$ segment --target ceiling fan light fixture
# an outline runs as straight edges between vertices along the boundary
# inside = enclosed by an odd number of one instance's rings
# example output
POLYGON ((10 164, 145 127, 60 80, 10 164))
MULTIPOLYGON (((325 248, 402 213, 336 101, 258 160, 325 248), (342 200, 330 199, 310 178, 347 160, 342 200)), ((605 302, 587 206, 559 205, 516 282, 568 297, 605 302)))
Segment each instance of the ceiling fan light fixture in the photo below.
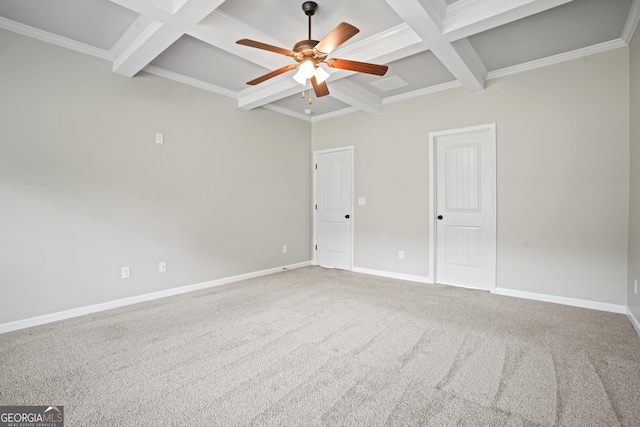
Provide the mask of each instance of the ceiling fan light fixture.
POLYGON ((299 84, 305 85, 307 80, 314 76, 314 65, 311 61, 307 60, 302 63, 299 67, 298 71, 293 77, 299 84))
POLYGON ((324 69, 319 66, 316 66, 315 69, 314 76, 315 74, 316 81, 318 84, 322 83, 331 75, 324 70, 324 69))
POLYGON ((300 70, 293 76, 293 79, 297 81, 299 84, 304 85, 306 84, 306 78, 301 75, 300 70))

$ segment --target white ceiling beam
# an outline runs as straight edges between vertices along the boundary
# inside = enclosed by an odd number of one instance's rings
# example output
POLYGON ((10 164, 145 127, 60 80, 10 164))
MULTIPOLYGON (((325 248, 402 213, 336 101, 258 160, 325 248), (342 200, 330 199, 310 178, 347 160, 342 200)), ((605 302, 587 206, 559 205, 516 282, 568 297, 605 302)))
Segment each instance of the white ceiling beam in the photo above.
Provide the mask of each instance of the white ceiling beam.
POLYGON ((369 37, 339 48, 329 54, 330 58, 342 58, 359 61, 368 62, 380 57, 386 56, 410 47, 422 51, 427 50, 422 46, 422 39, 407 23, 403 23, 396 26, 369 37))
POLYGON ((119 55, 114 57, 113 68, 114 72, 131 78, 151 62, 169 46, 175 42, 182 35, 158 21, 153 21, 129 44, 123 48, 119 55))
POLYGON ((226 0, 178 0, 179 7, 175 12, 176 16, 184 20, 190 25, 194 25, 198 24, 221 5, 226 0))
MULTIPOLYGON (((365 60, 365 62, 371 62, 383 65, 414 55, 421 53, 428 50, 424 43, 420 42, 397 50, 385 53, 381 52, 377 52, 379 56, 365 60)), ((342 70, 326 67, 323 68, 330 73, 332 80, 336 80, 356 74, 353 71, 342 70)), ((352 59, 352 57, 345 55, 346 58, 352 59)))
MULTIPOLYGON (((438 23, 442 19, 435 8, 424 7, 420 0, 385 0, 389 5, 421 39, 425 43, 430 47, 439 41, 444 41, 442 35, 442 31, 438 23)), ((431 4, 430 2, 435 0, 422 0, 426 5, 431 4)))
MULTIPOLYGON (((136 12, 151 20, 143 29, 134 28, 132 31, 128 31, 123 39, 117 43, 117 55, 114 55, 114 64, 113 71, 119 74, 132 77, 146 66, 183 35, 191 27, 196 25, 217 8, 225 0, 181 0, 181 4, 171 3, 172 7, 179 6, 174 12, 169 10, 160 3, 154 3, 144 0, 110 0, 121 6, 136 12), (133 32, 136 37, 131 37, 133 32)), ((136 25, 137 20, 132 27, 136 25)))
POLYGON ((271 79, 267 85, 263 83, 258 87, 251 87, 240 92, 238 99, 238 107, 245 109, 250 110, 301 92, 307 89, 285 74, 275 78, 271 79))
POLYGON ((446 12, 449 6, 445 0, 426 0, 420 2, 423 9, 425 10, 441 33, 442 32, 443 22, 446 15, 446 12))
POLYGON ((484 84, 488 71, 486 67, 471 44, 467 39, 461 39, 453 42, 449 45, 444 45, 445 50, 450 46, 456 53, 451 55, 448 64, 449 70, 456 76, 463 76, 464 81, 474 84, 477 82, 476 90, 484 89, 484 84))
POLYGON ((351 82, 344 79, 336 81, 332 81, 328 86, 332 97, 357 109, 369 113, 378 113, 382 111, 382 99, 370 92, 351 82))
POLYGON ((153 3, 146 0, 110 0, 111 2, 147 17, 162 23, 166 23, 179 24, 179 20, 174 13, 163 7, 161 3, 157 2, 153 3))
POLYGON ((567 3, 573 0, 459 0, 448 6, 442 25, 442 31, 446 40, 451 41, 458 40, 526 17, 567 3))
POLYGON ((214 11, 201 21, 199 25, 188 28, 187 34, 206 43, 240 57, 270 70, 281 67, 293 61, 293 59, 276 53, 236 44, 235 40, 246 38, 289 49, 290 47, 269 35, 262 32, 230 15, 220 11, 214 11))
MULTIPOLYGON (((375 63, 383 65, 409 56, 423 52, 427 49, 420 38, 407 24, 403 23, 368 38, 338 49, 331 53, 330 58, 341 58, 358 61, 375 63)), ((324 68, 331 76, 331 81, 335 81, 355 74, 355 72, 332 68, 325 66, 324 68)))
POLYGON ((486 71, 479 58, 469 43, 462 42, 454 45, 445 39, 441 29, 438 24, 440 17, 436 7, 425 7, 420 3, 429 4, 438 0, 390 0, 386 0, 399 16, 414 30, 427 46, 442 63, 468 91, 474 91, 483 90, 485 85, 486 71))
MULTIPOLYGON (((282 43, 229 15, 215 9, 222 1, 218 0, 213 5, 205 0, 177 0, 167 3, 150 3, 146 0, 111 0, 122 6, 140 13, 144 18, 140 18, 114 48, 114 71, 132 77, 184 34, 189 35, 268 69, 274 69, 286 64, 290 59, 274 53, 237 45, 234 40, 241 38, 250 38, 278 46, 286 47, 282 43), (173 13, 175 1, 184 1, 183 5, 173 13)), ((387 62, 399 59, 408 52, 419 53, 426 49, 421 39, 409 25, 402 24, 369 38, 335 51, 335 56, 367 62, 380 58, 387 62)), ((239 108, 248 109, 256 108, 300 92, 300 86, 288 77, 282 76, 241 92, 238 97, 239 108)), ((331 96, 366 112, 379 112, 382 108, 382 99, 353 84, 339 80, 353 73, 330 69, 333 75, 331 79, 331 96)), ((441 2, 433 12, 443 13, 447 8, 443 0, 431 0, 441 2)))

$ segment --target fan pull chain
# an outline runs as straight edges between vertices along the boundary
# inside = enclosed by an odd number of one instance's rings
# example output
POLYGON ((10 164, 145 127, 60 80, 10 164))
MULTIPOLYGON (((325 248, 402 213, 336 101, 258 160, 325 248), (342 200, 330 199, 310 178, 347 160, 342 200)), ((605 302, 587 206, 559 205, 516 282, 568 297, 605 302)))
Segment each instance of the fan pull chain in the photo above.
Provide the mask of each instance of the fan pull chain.
MULTIPOLYGON (((308 104, 311 105, 313 101, 311 97, 311 89, 309 89, 309 95, 308 104)), ((307 96, 306 95, 304 90, 301 94, 301 96, 303 99, 307 96)))

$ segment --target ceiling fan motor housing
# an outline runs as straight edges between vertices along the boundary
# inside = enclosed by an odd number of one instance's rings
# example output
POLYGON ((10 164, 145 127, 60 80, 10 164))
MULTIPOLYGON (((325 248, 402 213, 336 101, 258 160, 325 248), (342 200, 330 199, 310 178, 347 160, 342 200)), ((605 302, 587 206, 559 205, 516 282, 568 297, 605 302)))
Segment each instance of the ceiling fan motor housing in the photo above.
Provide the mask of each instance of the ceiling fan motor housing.
POLYGON ((294 53, 294 58, 297 62, 301 63, 307 60, 309 60, 316 64, 326 59, 327 54, 325 54, 315 51, 314 47, 320 42, 316 40, 304 40, 297 43, 293 48, 294 53))

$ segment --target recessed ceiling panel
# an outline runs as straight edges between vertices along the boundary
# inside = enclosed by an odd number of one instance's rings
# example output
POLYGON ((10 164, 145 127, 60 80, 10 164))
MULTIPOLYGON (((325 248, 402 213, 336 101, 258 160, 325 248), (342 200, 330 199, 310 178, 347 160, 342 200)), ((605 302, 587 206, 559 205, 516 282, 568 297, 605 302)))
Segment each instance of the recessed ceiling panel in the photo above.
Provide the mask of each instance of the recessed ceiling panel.
POLYGON ((575 0, 565 4, 531 16, 470 37, 470 41, 488 70, 492 71, 567 52, 620 38, 633 0, 575 0))
POLYGON ((348 77, 349 81, 353 82, 365 89, 373 92, 382 97, 387 97, 397 95, 456 80, 455 78, 441 62, 429 50, 421 53, 392 62, 388 64, 389 68, 385 76, 381 77, 373 75, 358 73, 348 77), (381 90, 371 83, 386 79, 393 76, 398 76, 410 84, 410 85, 387 91, 381 90))
POLYGON ((138 17, 139 15, 108 0, 57 0, 53 1, 33 0, 0 0, 0 16, 28 26, 40 29, 63 37, 109 51, 138 17))
MULTIPOLYGON (((218 9, 233 16, 282 42, 282 47, 289 49, 299 41, 308 39, 308 19, 302 9, 303 0, 290 0, 286 1, 278 0, 227 0, 218 9)), ((312 18, 312 39, 320 40, 341 22, 347 22, 359 28, 360 32, 345 44, 369 37, 403 22, 385 0, 370 0, 328 1, 316 0, 319 8, 312 18)))
MULTIPOLYGON (((240 91, 248 88, 247 82, 270 71, 260 66, 189 36, 185 35, 175 42, 150 64, 155 66, 233 91, 240 91)), ((289 58, 283 57, 283 65, 287 65, 289 58)))

